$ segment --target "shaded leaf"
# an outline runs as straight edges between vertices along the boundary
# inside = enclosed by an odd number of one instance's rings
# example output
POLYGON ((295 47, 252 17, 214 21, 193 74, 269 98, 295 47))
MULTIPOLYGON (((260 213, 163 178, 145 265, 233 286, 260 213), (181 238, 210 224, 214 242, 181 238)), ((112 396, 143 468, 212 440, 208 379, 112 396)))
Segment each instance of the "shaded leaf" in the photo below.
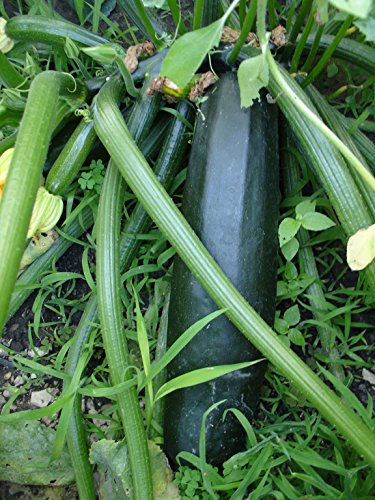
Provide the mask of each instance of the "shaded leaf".
POLYGON ((49 465, 50 458, 56 433, 53 429, 45 426, 35 421, 19 421, 21 422, 0 423, 0 478, 4 481, 10 481, 21 484, 44 485, 49 485, 53 482, 56 486, 69 484, 74 481, 74 472, 72 467, 68 451, 65 447, 58 460, 49 465))
POLYGON ((305 340, 302 334, 299 329, 295 328, 291 328, 288 334, 288 337, 293 344, 300 346, 303 348, 305 347, 305 340))
MULTIPOLYGON (((127 446, 124 441, 119 442, 104 439, 92 444, 90 451, 90 461, 98 466, 100 476, 99 483, 100 497, 104 500, 112 500, 133 499, 132 477, 127 446)), ((148 441, 151 465, 153 485, 153 496, 155 500, 178 500, 180 497, 177 487, 172 483, 173 476, 165 455, 161 450, 154 442, 148 441)))
POLYGON ((328 0, 333 6, 342 11, 352 15, 359 18, 364 19, 369 15, 372 5, 372 0, 328 0))
POLYGON ((360 20, 355 21, 354 23, 365 36, 365 41, 371 42, 375 41, 375 9, 372 9, 371 13, 370 14, 366 19, 360 20))
POLYGON ((289 326, 293 326, 299 323, 300 319, 300 313, 298 305, 294 305, 286 310, 284 314, 284 318, 286 322, 287 322, 289 326))
POLYGON ((255 99, 260 99, 259 91, 268 84, 269 78, 269 68, 264 53, 257 56, 247 59, 240 64, 238 71, 238 82, 240 87, 241 107, 250 107, 255 99))

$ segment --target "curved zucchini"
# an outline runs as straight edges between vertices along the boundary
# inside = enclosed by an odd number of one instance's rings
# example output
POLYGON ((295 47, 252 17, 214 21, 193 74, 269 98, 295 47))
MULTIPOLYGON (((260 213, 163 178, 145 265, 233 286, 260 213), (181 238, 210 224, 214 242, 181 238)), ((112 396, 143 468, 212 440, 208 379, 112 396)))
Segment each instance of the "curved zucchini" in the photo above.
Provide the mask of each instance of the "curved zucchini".
POLYGON ((41 16, 28 16, 17 16, 12 18, 7 22, 5 30, 7 35, 12 39, 16 41, 23 41, 31 43, 37 42, 49 45, 54 45, 65 46, 67 36, 75 42, 88 47, 104 44, 108 44, 108 40, 68 21, 60 19, 53 19, 41 16))
MULTIPOLYGON (((278 204, 278 143, 276 107, 268 105, 263 100, 246 110, 240 108, 239 88, 234 74, 230 73, 222 77, 215 91, 202 108, 205 119, 199 119, 194 139, 182 207, 187 220, 231 281, 255 309, 269 324, 273 324, 275 308, 278 204)), ((257 364, 247 369, 232 373, 207 383, 174 392, 166 397, 165 413, 170 416, 165 423, 165 444, 168 455, 174 460, 180 451, 198 452, 199 436, 203 414, 211 405, 221 400, 227 401, 208 415, 206 426, 206 458, 213 463, 221 463, 241 449, 244 443, 243 427, 231 413, 222 422, 222 412, 228 408, 239 408, 249 419, 253 412, 262 382, 265 364, 257 364)), ((168 379, 202 367, 235 363, 257 359, 261 356, 225 316, 221 316, 208 325, 205 330, 199 333, 169 365, 168 379)), ((214 302, 181 260, 177 259, 174 264, 169 315, 168 346, 172 344, 193 323, 217 309, 214 302)))

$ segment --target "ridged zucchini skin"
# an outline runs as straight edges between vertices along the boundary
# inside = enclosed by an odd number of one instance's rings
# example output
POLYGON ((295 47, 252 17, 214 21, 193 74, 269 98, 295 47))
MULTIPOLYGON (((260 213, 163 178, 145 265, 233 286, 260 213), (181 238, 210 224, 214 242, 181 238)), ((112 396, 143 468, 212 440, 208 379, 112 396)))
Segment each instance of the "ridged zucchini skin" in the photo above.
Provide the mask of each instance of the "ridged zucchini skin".
POLYGON ((73 41, 82 45, 90 47, 107 43, 109 42, 100 36, 89 31, 68 21, 60 19, 52 19, 41 16, 28 16, 15 16, 8 21, 6 27, 6 34, 15 41, 23 41, 33 43, 37 42, 52 45, 64 46, 67 36, 73 41))
MULTIPOLYGON (((278 204, 278 136, 276 107, 269 105, 263 100, 248 109, 241 109, 238 84, 234 73, 228 73, 222 77, 216 89, 202 108, 204 119, 199 118, 194 138, 182 207, 184 215, 202 241, 232 282, 254 308, 269 324, 273 323, 275 308, 278 204)), ((181 450, 198 454, 200 429, 203 414, 211 405, 222 400, 227 400, 210 413, 206 422, 206 452, 209 463, 220 464, 244 446, 244 432, 238 421, 230 412, 222 423, 222 412, 228 408, 238 408, 249 418, 253 414, 266 364, 260 363, 240 372, 235 372, 210 382, 171 393, 166 397, 164 438, 167 453, 173 462, 181 450)), ((190 342, 168 367, 168 380, 201 367, 235 363, 259 359, 259 354, 224 315, 212 322, 190 342)), ((168 346, 172 344, 193 323, 217 309, 215 304, 181 260, 177 258, 174 264, 169 315, 168 346)))
POLYGON ((53 194, 60 194, 67 190, 75 178, 88 155, 96 138, 96 135, 92 121, 88 123, 82 120, 71 136, 52 167, 46 179, 46 189, 53 194))
MULTIPOLYGON (((343 38, 335 50, 333 57, 344 60, 364 69, 371 74, 375 74, 375 49, 362 43, 357 42, 354 40, 343 38)), ((323 35, 321 38, 319 43, 318 54, 320 54, 330 46, 333 42, 335 36, 329 35, 323 35)), ((310 50, 314 41, 314 36, 309 36, 306 41, 304 50, 310 50)))

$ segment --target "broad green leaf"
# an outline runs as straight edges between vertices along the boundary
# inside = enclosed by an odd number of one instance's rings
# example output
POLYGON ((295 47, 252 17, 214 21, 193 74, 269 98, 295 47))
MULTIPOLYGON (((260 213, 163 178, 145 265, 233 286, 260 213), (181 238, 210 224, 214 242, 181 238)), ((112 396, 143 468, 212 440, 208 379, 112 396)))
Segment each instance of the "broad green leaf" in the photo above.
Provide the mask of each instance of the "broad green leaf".
POLYGON ((330 228, 336 224, 333 221, 323 214, 319 213, 313 213, 311 212, 304 215, 300 221, 302 225, 305 229, 315 231, 319 231, 330 228))
POLYGON ((298 305, 294 305, 286 310, 284 314, 284 319, 288 324, 289 326, 293 326, 299 323, 300 319, 300 313, 298 305))
POLYGON ((299 248, 299 244, 298 240, 294 237, 292 239, 282 246, 281 247, 281 251, 284 256, 288 261, 292 260, 297 253, 299 248))
POLYGON ((238 82, 240 87, 241 107, 250 107, 255 99, 260 99, 259 91, 268 84, 269 78, 269 69, 265 54, 260 54, 260 55, 247 59, 240 64, 238 71, 238 82))
POLYGON ((361 229, 349 238, 347 248, 347 261, 350 268, 355 271, 358 271, 363 269, 372 262, 375 257, 375 224, 367 228, 361 229))
MULTIPOLYGON (((132 483, 132 479, 128 451, 125 441, 118 442, 104 439, 93 444, 90 450, 90 462, 97 465, 100 473, 99 486, 100 497, 104 500, 122 500, 126 498, 130 500, 134 498, 132 483)), ((151 465, 153 488, 153 496, 155 500, 176 500, 180 499, 178 488, 172 483, 173 475, 166 458, 160 447, 150 440, 148 443, 151 465)))
POLYGON ((372 0, 328 0, 333 6, 342 11, 352 15, 359 18, 364 19, 369 15, 372 5, 372 0))
POLYGON ((101 64, 112 64, 118 54, 118 53, 114 45, 110 44, 104 44, 92 47, 87 47, 81 48, 81 51, 93 59, 101 64))
POLYGON ((365 40, 369 42, 371 42, 375 41, 375 9, 372 9, 371 13, 370 14, 366 19, 360 20, 355 21, 354 23, 365 36, 365 40))
POLYGON ((20 484, 39 485, 48 485, 53 482, 56 486, 60 485, 71 484, 74 480, 74 472, 72 467, 68 451, 65 447, 58 461, 48 465, 51 454, 56 432, 51 428, 34 421, 29 422, 20 422, 0 423, 0 477, 2 481, 9 481, 20 484))
POLYGON ((309 200, 305 200, 297 205, 295 209, 297 217, 298 220, 300 215, 300 217, 301 217, 307 213, 311 212, 315 212, 315 209, 316 203, 309 200))
POLYGON ((297 221, 293 218, 287 217, 280 223, 278 231, 279 243, 281 247, 290 241, 296 234, 301 225, 301 222, 297 221))
POLYGON ((185 88, 188 84, 210 50, 219 44, 222 30, 225 24, 226 19, 240 0, 235 0, 225 14, 219 19, 210 25, 206 27, 187 33, 175 41, 162 64, 160 75, 169 79, 173 82, 180 88, 185 88))
POLYGON ((316 3, 316 18, 318 19, 319 23, 324 24, 328 22, 328 0, 317 0, 316 3))
POLYGON ((235 371, 243 369, 261 361, 260 359, 255 361, 226 365, 222 365, 194 370, 177 377, 169 381, 160 388, 155 397, 155 401, 163 397, 172 392, 186 387, 190 387, 196 385, 209 381, 235 371))

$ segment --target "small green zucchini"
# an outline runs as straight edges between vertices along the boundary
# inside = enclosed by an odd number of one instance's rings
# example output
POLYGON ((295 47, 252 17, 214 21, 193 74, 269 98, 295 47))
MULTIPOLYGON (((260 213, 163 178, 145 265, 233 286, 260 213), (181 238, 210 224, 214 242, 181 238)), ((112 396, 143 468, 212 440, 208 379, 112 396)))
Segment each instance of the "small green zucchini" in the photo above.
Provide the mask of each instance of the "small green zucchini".
MULTIPOLYGON (((278 147, 277 108, 262 99, 247 110, 241 109, 238 83, 234 73, 228 73, 221 78, 214 92, 203 106, 195 133, 183 198, 182 211, 193 229, 233 284, 269 325, 273 324, 275 310, 278 204, 278 147)), ((165 414, 170 416, 165 421, 164 435, 167 454, 174 461, 181 450, 197 454, 199 449, 199 437, 203 414, 215 402, 226 401, 209 414, 206 425, 206 455, 211 463, 218 464, 242 449, 244 444, 244 431, 238 420, 229 412, 223 422, 222 415, 227 408, 238 408, 249 418, 253 416, 266 364, 257 364, 249 368, 229 374, 207 383, 173 392, 166 397, 165 414)), ((169 379, 199 368, 236 363, 258 359, 260 354, 224 315, 216 319, 194 338, 170 364, 167 369, 169 379)), ((218 308, 183 262, 178 257, 174 263, 168 325, 168 346, 172 345, 187 328, 218 308)))
POLYGON ((65 192, 75 178, 80 168, 90 152, 96 138, 96 134, 93 125, 93 121, 87 123, 83 118, 73 133, 53 165, 47 177, 45 185, 47 190, 53 194, 61 194, 65 192))
POLYGON ((23 41, 32 44, 36 42, 43 43, 47 45, 53 45, 64 46, 67 38, 81 45, 89 47, 104 44, 108 44, 108 40, 68 21, 60 19, 53 19, 40 16, 28 16, 17 16, 12 18, 7 22, 5 31, 10 38, 16 41, 23 41))

